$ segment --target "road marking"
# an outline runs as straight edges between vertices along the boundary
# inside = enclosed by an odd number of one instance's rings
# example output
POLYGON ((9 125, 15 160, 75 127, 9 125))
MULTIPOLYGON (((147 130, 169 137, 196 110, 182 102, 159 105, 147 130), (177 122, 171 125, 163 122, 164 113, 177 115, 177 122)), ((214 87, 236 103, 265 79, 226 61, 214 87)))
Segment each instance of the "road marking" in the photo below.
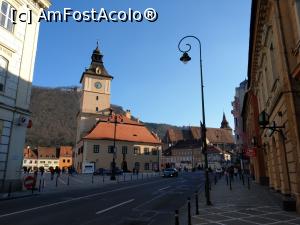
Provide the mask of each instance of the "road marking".
POLYGON ((159 189, 159 191, 165 190, 166 189, 170 187, 171 186, 167 186, 167 187, 159 189))
POLYGON ((126 201, 113 206, 103 210, 96 212, 96 214, 100 214, 106 212, 110 210, 118 207, 129 203, 135 200, 136 199, 132 199, 127 201, 126 201))
POLYGON ((85 183, 80 180, 72 176, 70 176, 70 179, 74 180, 74 181, 82 184, 85 183))
POLYGON ((61 183, 66 185, 66 183, 63 179, 59 177, 58 179, 61 183))
POLYGON ((70 202, 78 200, 92 197, 96 196, 100 196, 105 194, 123 190, 125 190, 129 189, 146 185, 153 183, 156 183, 161 182, 166 180, 157 180, 159 181, 154 181, 141 184, 133 185, 132 186, 119 188, 112 190, 104 192, 91 194, 89 195, 79 197, 68 200, 61 201, 54 203, 43 205, 35 207, 28 209, 18 211, 1 215, 0 214, 0 218, 18 214, 32 211, 49 207, 59 205, 70 202))

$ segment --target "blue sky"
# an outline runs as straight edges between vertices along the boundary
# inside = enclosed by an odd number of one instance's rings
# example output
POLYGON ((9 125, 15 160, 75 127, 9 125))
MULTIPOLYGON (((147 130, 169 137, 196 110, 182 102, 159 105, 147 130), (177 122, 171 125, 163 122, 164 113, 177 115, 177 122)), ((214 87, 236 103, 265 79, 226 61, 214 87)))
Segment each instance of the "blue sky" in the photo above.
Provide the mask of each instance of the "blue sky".
POLYGON ((109 73, 113 76, 111 102, 131 110, 132 114, 139 117, 142 121, 151 122, 167 123, 175 125, 200 125, 201 112, 199 57, 199 49, 196 42, 189 40, 192 45, 192 49, 189 54, 193 58, 186 66, 179 61, 181 55, 177 48, 179 40, 186 35, 196 35, 202 42, 203 71, 205 90, 206 123, 208 127, 220 127, 223 110, 233 128, 233 119, 231 113, 231 106, 236 86, 247 77, 247 64, 251 0, 164 0, 84 0, 52 0, 51 10, 62 10, 65 6, 79 11, 104 8, 108 10, 143 10, 149 7, 154 8, 159 14, 158 21, 151 23, 146 21, 139 23, 111 23, 106 22, 96 23, 79 23, 72 21, 65 23, 51 23, 41 22, 36 63, 33 82, 34 85, 53 87, 78 85, 81 75, 85 68, 89 66, 91 53, 96 46, 96 40, 100 41, 100 49, 104 56, 104 64, 109 73))

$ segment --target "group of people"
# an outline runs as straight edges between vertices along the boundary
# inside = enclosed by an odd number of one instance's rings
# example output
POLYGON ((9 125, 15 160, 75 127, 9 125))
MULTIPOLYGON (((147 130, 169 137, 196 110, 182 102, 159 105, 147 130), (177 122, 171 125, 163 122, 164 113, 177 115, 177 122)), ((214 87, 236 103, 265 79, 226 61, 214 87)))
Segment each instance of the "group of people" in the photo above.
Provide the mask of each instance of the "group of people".
POLYGON ((241 179, 243 174, 248 174, 248 170, 242 170, 240 166, 236 166, 232 165, 228 167, 223 170, 225 175, 230 177, 233 180, 238 178, 238 176, 240 180, 241 179))
MULTIPOLYGON (((49 171, 51 175, 51 180, 53 180, 55 173, 58 176, 67 172, 69 175, 73 175, 73 174, 75 171, 75 169, 71 166, 67 168, 62 168, 62 169, 57 166, 55 168, 51 167, 49 167, 49 171)), ((34 168, 33 171, 34 176, 37 177, 39 171, 42 177, 45 171, 45 168, 42 166, 38 168, 34 168)), ((28 174, 30 173, 32 168, 23 167, 24 174, 28 174)))

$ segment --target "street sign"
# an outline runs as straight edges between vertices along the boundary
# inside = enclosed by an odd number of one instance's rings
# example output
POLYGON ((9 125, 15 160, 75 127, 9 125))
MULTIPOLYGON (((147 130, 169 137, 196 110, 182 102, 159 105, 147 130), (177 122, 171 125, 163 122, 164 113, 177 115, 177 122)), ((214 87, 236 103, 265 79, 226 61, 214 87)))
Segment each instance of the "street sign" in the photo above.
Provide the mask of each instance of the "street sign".
POLYGON ((24 180, 24 186, 27 190, 31 190, 35 184, 35 178, 32 176, 27 176, 24 180))
POLYGON ((254 148, 247 148, 245 151, 245 155, 249 157, 256 157, 256 152, 257 148, 253 147, 254 148))

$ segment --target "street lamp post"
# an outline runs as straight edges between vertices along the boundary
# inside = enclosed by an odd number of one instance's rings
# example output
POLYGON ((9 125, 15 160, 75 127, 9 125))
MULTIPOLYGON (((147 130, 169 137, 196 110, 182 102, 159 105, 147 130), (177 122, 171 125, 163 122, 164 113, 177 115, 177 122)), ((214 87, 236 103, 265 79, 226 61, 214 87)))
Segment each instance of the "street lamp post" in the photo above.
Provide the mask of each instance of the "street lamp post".
POLYGON ((188 54, 188 53, 191 49, 191 45, 188 43, 186 44, 187 48, 186 50, 182 50, 181 45, 182 41, 188 38, 191 38, 197 40, 199 44, 200 60, 200 69, 201 87, 201 91, 202 111, 202 122, 200 125, 201 129, 202 145, 202 151, 204 155, 205 159, 205 179, 206 177, 205 184, 205 185, 206 205, 211 205, 209 189, 209 183, 208 166, 207 151, 206 132, 205 115, 204 94, 203 76, 202 73, 202 62, 201 47, 201 43, 199 39, 195 36, 190 35, 184 37, 179 41, 178 46, 179 51, 183 53, 183 54, 180 59, 182 62, 186 64, 187 62, 191 60, 191 58, 188 54))
POLYGON ((113 111, 114 110, 110 109, 110 116, 113 120, 114 124, 114 131, 113 148, 113 157, 111 165, 111 175, 110 180, 116 180, 115 173, 116 164, 115 162, 115 158, 116 150, 115 152, 116 145, 115 147, 116 139, 116 133, 117 119, 117 115, 113 115, 113 111))

